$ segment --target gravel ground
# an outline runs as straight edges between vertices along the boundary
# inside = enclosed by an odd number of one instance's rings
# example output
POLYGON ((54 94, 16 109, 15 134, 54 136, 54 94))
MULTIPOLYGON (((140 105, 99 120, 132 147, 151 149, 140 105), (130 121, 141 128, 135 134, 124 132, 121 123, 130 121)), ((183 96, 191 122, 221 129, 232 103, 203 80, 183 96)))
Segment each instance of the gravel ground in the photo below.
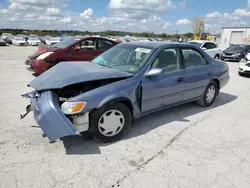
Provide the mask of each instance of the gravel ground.
POLYGON ((35 188, 53 187, 58 188, 79 187, 118 187, 131 188, 138 187, 149 188, 153 187, 190 188, 196 187, 205 188, 220 188, 229 187, 250 188, 250 125, 249 121, 250 103, 250 78, 244 78, 237 75, 238 63, 229 63, 231 79, 228 85, 222 89, 220 95, 213 106, 209 108, 202 108, 193 103, 171 108, 161 112, 155 113, 136 121, 133 125, 128 135, 120 141, 112 144, 101 144, 91 140, 87 140, 80 137, 72 137, 50 144, 47 138, 42 138, 42 132, 37 126, 31 113, 23 120, 19 120, 19 114, 23 112, 29 101, 20 97, 21 94, 30 90, 26 85, 33 79, 32 72, 26 70, 24 63, 25 58, 35 51, 37 47, 0 47, 0 166, 0 187, 5 188, 19 187, 24 188, 30 187, 35 188))

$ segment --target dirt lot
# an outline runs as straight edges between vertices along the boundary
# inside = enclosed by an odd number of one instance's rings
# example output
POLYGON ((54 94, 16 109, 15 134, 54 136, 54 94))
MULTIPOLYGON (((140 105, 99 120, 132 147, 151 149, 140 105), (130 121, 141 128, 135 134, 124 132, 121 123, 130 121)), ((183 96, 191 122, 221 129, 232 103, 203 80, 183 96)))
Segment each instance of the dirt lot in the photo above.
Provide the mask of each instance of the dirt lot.
POLYGON ((214 105, 210 108, 202 108, 193 103, 180 106, 156 113, 136 121, 133 125, 128 135, 120 141, 112 144, 101 144, 91 140, 86 140, 81 137, 71 137, 55 143, 50 144, 47 138, 42 138, 42 132, 30 114, 23 120, 19 120, 19 114, 24 111, 28 101, 20 97, 21 94, 30 90, 26 85, 33 79, 32 73, 26 70, 24 63, 25 58, 37 49, 34 47, 0 47, 0 54, 0 187, 5 188, 19 187, 23 188, 52 187, 60 188, 77 187, 118 187, 131 188, 138 187, 149 188, 154 187, 189 188, 198 187, 202 188, 229 187, 250 188, 250 78, 239 77, 237 73, 238 63, 230 63, 231 81, 221 92, 214 105))

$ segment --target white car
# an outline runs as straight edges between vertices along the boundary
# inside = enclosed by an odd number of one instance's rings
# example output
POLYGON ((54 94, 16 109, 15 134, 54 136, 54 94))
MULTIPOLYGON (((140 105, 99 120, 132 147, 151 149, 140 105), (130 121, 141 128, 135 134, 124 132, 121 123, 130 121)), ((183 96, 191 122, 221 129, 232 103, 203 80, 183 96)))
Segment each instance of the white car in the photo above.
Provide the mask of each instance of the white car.
POLYGON ((240 76, 250 76, 250 53, 248 53, 245 55, 245 59, 240 62, 239 68, 238 72, 240 76))
POLYGON ((53 37, 49 39, 47 39, 45 40, 45 44, 48 45, 52 45, 56 44, 60 42, 60 38, 58 37, 53 37))
POLYGON ((250 76, 250 62, 245 63, 243 64, 244 63, 240 63, 239 69, 238 72, 240 76, 250 76))
POLYGON ((14 39, 12 41, 13 45, 16 45, 23 46, 27 44, 26 40, 22 37, 14 37, 14 39))
POLYGON ((41 42, 41 40, 37 37, 33 37, 29 38, 27 42, 29 44, 27 45, 35 46, 39 45, 41 42))
POLYGON ((221 56, 221 51, 215 43, 210 41, 200 40, 191 40, 193 41, 188 41, 188 43, 192 44, 202 49, 209 55, 213 58, 219 60, 221 56))
POLYGON ((12 36, 12 34, 10 33, 2 33, 1 37, 5 40, 6 38, 12 36))

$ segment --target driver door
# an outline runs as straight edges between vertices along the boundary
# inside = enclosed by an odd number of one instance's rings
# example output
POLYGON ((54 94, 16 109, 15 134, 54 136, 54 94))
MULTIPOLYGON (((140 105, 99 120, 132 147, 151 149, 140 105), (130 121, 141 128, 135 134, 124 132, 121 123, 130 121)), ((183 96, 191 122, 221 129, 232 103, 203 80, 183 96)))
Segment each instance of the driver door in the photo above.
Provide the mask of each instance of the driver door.
POLYGON ((184 85, 184 72, 180 56, 180 52, 179 48, 169 48, 161 51, 158 55, 153 63, 151 68, 159 68, 163 70, 163 72, 161 75, 149 77, 145 76, 142 81, 142 113, 144 113, 152 111, 169 106, 176 104, 181 103, 183 99, 184 85))
POLYGON ((90 38, 92 39, 85 39, 76 44, 71 50, 69 56, 69 61, 90 61, 99 54, 96 49, 97 48, 96 43, 96 39, 94 38, 90 38), (75 47, 78 46, 81 48, 79 50, 75 50, 75 47))

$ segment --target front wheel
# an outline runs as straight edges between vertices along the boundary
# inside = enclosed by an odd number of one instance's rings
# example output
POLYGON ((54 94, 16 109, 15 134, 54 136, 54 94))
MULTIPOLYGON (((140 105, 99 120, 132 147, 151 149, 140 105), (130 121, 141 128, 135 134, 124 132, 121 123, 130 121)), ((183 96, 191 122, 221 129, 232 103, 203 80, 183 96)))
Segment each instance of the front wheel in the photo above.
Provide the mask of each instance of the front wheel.
POLYGON ((201 97, 197 102, 200 106, 207 107, 212 105, 217 95, 219 89, 216 82, 212 81, 208 86, 205 91, 201 97))
POLYGON ((127 128, 129 128, 131 124, 131 114, 127 106, 121 103, 111 103, 113 104, 108 104, 101 108, 96 110, 91 114, 90 119, 90 123, 93 134, 93 137, 97 140, 103 142, 110 142, 118 140, 120 138, 127 128))

